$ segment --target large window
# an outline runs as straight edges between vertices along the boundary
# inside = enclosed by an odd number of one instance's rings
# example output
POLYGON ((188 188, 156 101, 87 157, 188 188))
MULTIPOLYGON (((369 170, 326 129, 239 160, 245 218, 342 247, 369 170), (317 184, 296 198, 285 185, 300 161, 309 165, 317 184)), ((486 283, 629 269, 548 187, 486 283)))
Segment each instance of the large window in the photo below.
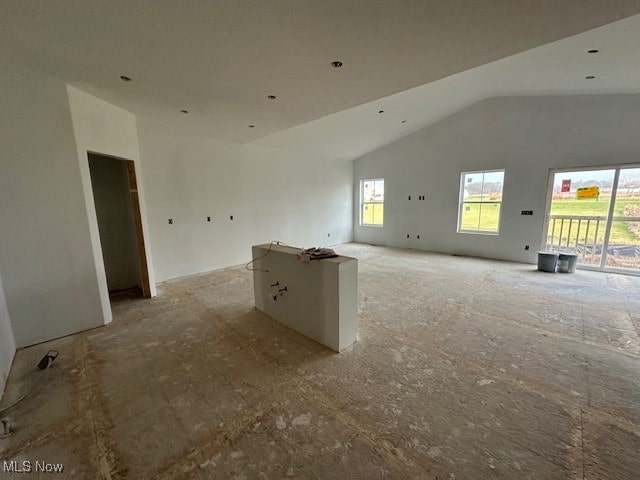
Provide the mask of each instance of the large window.
POLYGON ((384 179, 373 179, 371 180, 362 180, 360 183, 360 225, 367 226, 383 226, 384 204, 384 179))
POLYGON ((465 172, 461 173, 461 179, 458 222, 458 232, 465 233, 498 234, 499 230, 500 215, 502 199, 504 178, 504 170, 495 170, 493 171, 465 172))

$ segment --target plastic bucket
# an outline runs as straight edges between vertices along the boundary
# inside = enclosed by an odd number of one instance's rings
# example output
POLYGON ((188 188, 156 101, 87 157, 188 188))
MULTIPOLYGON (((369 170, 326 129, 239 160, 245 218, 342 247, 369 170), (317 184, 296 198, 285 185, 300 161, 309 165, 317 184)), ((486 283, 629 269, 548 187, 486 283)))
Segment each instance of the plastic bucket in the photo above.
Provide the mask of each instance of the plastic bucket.
POLYGON ((575 273, 576 267, 578 256, 577 254, 569 253, 560 253, 558 256, 557 267, 557 271, 561 273, 575 273))
POLYGON ((558 260, 558 254, 551 252, 544 252, 540 251, 538 254, 538 270, 545 272, 555 273, 556 269, 556 265, 558 260))

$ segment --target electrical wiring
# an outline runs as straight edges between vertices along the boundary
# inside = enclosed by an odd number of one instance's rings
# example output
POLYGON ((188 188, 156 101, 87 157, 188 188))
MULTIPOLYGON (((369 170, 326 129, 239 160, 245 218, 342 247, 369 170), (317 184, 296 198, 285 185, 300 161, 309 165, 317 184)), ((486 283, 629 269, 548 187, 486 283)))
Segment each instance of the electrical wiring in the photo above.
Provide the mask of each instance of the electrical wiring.
POLYGON ((1 414, 9 410, 17 405, 22 401, 34 391, 38 385, 39 384, 35 384, 30 390, 15 401, 11 404, 5 407, 0 408, 0 414, 1 414))
MULTIPOLYGON (((49 368, 54 360, 58 357, 58 352, 54 350, 49 350, 48 352, 37 365, 40 370, 45 370, 49 368)), ((0 408, 0 414, 1 414, 16 406, 28 396, 36 389, 39 384, 36 382, 28 391, 15 401, 9 405, 5 407, 0 408)))
POLYGON ((274 240, 270 244, 266 252, 258 257, 248 262, 245 266, 246 269, 250 271, 259 271, 267 273, 270 271, 266 269, 253 268, 250 268, 250 265, 259 260, 265 257, 270 253, 272 248, 275 243, 275 245, 284 246, 289 246, 283 242, 274 240))

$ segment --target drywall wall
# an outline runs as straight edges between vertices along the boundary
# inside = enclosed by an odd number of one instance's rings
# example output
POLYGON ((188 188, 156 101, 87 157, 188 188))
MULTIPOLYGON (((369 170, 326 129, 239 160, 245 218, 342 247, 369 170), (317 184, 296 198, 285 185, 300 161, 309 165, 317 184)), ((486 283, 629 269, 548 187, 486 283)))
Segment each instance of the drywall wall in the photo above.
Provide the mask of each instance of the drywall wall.
POLYGON ((295 330, 338 352, 342 351, 357 341, 358 328, 357 313, 357 291, 358 263, 356 258, 342 256, 306 262, 298 260, 299 249, 269 244, 252 246, 253 258, 258 259, 253 263, 254 301, 257 309, 295 330))
POLYGON ((126 161, 94 154, 89 154, 89 162, 94 200, 96 211, 108 288, 109 292, 135 287, 142 288, 140 277, 140 265, 138 252, 126 161))
POLYGON ((0 400, 3 394, 6 383, 12 364, 16 348, 15 341, 7 308, 5 296, 1 277, 0 280, 0 400))
POLYGON ((96 153, 134 161, 137 182, 143 233, 145 243, 151 296, 156 294, 155 280, 152 265, 144 190, 139 150, 135 116, 129 112, 106 102, 72 86, 68 86, 68 96, 76 143, 77 159, 83 188, 85 205, 95 266, 99 287, 104 323, 110 322, 112 317, 98 225, 93 196, 88 160, 88 152, 96 153))
POLYGON ((604 95, 600 96, 508 97, 487 99, 426 128, 355 160, 354 191, 354 239, 360 242, 534 263, 541 243, 546 204, 549 169, 636 162, 640 161, 640 95, 604 95), (458 203, 461 171, 506 169, 499 236, 457 233, 458 203), (384 227, 363 227, 358 224, 359 181, 368 178, 385 178, 384 227), (521 210, 533 210, 533 216, 521 216, 521 210), (426 201, 416 201, 418 195, 426 195, 426 201))
POLYGON ((352 241, 353 162, 330 159, 312 151, 305 155, 259 146, 221 142, 210 138, 169 132, 140 121, 138 127, 148 204, 148 213, 155 270, 158 281, 246 262, 251 259, 251 245, 278 240, 300 247, 325 246, 352 241))
POLYGON ((81 179, 66 86, 62 81, 46 75, 26 71, 3 64, 0 74, 0 110, 3 116, 0 131, 0 263, 8 309, 17 346, 21 347, 58 337, 103 324, 103 318, 81 179))

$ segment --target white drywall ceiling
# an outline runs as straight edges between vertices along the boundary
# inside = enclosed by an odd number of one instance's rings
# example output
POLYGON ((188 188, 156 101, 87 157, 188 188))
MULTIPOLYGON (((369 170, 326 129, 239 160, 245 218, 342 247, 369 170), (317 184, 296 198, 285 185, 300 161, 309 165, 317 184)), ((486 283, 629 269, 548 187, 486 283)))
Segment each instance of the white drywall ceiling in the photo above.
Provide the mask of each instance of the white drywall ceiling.
POLYGON ((640 14, 626 19, 447 77, 385 98, 349 109, 254 141, 253 143, 275 147, 317 151, 336 158, 356 158, 418 130, 470 105, 489 97, 524 95, 563 95, 640 93, 640 14), (599 49, 598 53, 587 53, 591 49, 599 49), (596 79, 585 79, 593 74, 596 79))
MULTIPOLYGON (((640 13, 639 0, 538 0, 511 0, 507 3, 493 0, 393 0, 361 1, 333 0, 243 1, 237 0, 177 2, 166 0, 144 0, 128 1, 71 0, 52 2, 27 0, 3 3, 0 25, 0 42, 3 60, 51 73, 80 88, 167 128, 207 134, 227 141, 246 142, 287 129, 544 44, 640 13), (338 59, 345 63, 341 69, 331 68, 330 61, 338 59), (134 78, 132 82, 121 82, 120 74, 134 78), (275 101, 266 100, 268 94, 278 95, 275 101), (191 111, 187 117, 179 112, 182 108, 191 111)), ((371 148, 371 141, 361 135, 362 148, 335 152, 336 156, 349 156, 371 148)), ((546 82, 555 84, 557 80, 546 76, 546 82)))

